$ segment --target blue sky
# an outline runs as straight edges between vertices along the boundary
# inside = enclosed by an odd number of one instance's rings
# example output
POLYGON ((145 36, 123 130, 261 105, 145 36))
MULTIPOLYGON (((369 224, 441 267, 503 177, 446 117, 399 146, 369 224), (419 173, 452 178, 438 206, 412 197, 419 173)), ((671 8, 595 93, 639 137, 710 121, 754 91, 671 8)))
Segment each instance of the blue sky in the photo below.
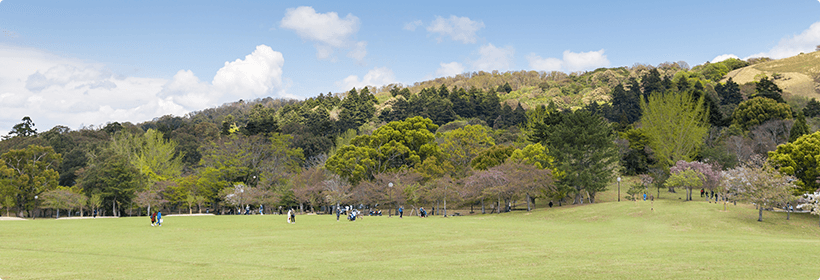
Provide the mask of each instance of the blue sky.
POLYGON ((241 99, 248 100, 267 96, 303 98, 329 92, 339 92, 366 85, 407 84, 468 71, 491 70, 583 71, 603 67, 631 66, 636 63, 656 64, 667 61, 685 61, 693 66, 722 57, 768 56, 778 58, 811 51, 820 43, 820 2, 813 0, 775 1, 525 1, 353 1, 105 1, 72 1, 0 0, 0 133, 4 134, 24 116, 30 116, 42 132, 60 124, 76 129, 83 125, 102 125, 110 121, 140 122, 168 114, 180 115, 241 99))

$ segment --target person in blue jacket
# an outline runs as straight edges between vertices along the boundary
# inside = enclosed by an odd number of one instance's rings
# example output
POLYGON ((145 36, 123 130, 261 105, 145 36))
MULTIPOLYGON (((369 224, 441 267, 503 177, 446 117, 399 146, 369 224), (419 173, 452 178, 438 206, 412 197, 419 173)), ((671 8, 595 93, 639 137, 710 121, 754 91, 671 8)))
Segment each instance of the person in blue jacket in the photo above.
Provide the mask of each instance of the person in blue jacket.
POLYGON ((161 227, 162 217, 161 211, 158 211, 157 214, 157 225, 161 227))

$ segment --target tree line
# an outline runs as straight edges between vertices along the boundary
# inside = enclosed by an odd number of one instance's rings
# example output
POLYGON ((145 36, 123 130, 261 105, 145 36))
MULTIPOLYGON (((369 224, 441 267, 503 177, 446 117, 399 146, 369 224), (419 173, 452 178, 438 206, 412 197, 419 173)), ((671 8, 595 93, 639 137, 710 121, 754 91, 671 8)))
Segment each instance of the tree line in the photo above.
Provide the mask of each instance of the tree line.
POLYGON ((393 209, 400 205, 481 206, 489 201, 494 212, 508 211, 512 202, 523 201, 530 207, 537 198, 559 203, 593 202, 617 174, 646 176, 636 189, 654 186, 672 191, 703 186, 714 190, 724 185, 709 175, 748 165, 756 155, 767 158, 772 170, 796 177, 793 194, 816 189, 816 166, 795 154, 813 144, 806 117, 815 117, 820 111, 820 103, 810 99, 802 110, 793 110, 775 83, 766 77, 745 86, 721 78, 728 72, 751 63, 732 59, 690 68, 683 62, 662 64, 657 67, 642 65, 569 74, 520 72, 464 75, 427 87, 390 85, 373 95, 368 87, 341 94, 322 94, 302 101, 271 99, 241 101, 179 117, 165 116, 142 124, 116 123, 71 130, 61 125, 39 134, 31 118, 25 117, 0 144, 3 163, 0 172, 0 205, 25 217, 40 208, 71 210, 95 209, 116 215, 145 212, 152 207, 172 208, 178 211, 236 211, 244 205, 263 206, 268 212, 280 207, 297 207, 305 211, 328 211, 334 204, 353 203, 393 209), (557 94, 546 104, 534 105, 504 99, 534 87, 557 94), (579 108, 562 101, 605 89, 609 92, 579 108), (493 85, 463 87, 446 85, 453 79, 461 84, 497 82, 493 85), (497 78, 526 76, 499 83, 497 78), (695 167, 706 164, 712 169, 695 167))

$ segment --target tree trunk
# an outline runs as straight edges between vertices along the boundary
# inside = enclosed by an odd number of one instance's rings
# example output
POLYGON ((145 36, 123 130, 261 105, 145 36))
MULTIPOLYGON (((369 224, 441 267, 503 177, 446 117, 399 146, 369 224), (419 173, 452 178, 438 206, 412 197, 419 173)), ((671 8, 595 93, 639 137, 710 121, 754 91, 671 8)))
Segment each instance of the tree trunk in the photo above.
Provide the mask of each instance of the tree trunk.
POLYGON ((530 195, 528 194, 526 194, 527 206, 527 210, 528 212, 531 211, 530 202, 530 195))
POLYGON ((762 216, 763 208, 761 204, 758 208, 759 210, 759 217, 758 222, 762 222, 762 216))
POLYGON ((485 209, 484 200, 482 197, 481 202, 481 208, 482 214, 486 214, 485 209))
POLYGON ((581 195, 580 191, 576 191, 575 194, 573 204, 577 204, 581 203, 581 195))
POLYGON ((59 209, 54 209, 57 211, 56 214, 56 219, 59 219, 59 209))

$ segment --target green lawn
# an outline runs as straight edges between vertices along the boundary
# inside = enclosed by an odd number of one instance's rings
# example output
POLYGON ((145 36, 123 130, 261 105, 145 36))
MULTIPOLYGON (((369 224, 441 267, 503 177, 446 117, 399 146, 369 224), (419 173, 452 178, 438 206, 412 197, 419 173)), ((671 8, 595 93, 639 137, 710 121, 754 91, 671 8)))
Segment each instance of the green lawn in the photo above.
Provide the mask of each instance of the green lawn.
POLYGON ((232 216, 166 217, 163 228, 150 227, 147 217, 113 219, 0 221, 0 275, 2 279, 254 279, 260 278, 347 279, 488 279, 815 279, 820 278, 820 230, 817 216, 794 214, 788 222, 783 213, 764 212, 764 222, 756 222, 757 211, 747 205, 730 206, 725 213, 722 206, 701 201, 683 202, 674 195, 661 192, 664 198, 654 202, 655 212, 650 212, 650 202, 605 202, 616 200, 613 190, 599 197, 604 202, 525 212, 445 218, 438 216, 427 218, 368 217, 357 222, 335 221, 335 216, 297 216, 298 224, 286 224, 284 216, 232 216))

